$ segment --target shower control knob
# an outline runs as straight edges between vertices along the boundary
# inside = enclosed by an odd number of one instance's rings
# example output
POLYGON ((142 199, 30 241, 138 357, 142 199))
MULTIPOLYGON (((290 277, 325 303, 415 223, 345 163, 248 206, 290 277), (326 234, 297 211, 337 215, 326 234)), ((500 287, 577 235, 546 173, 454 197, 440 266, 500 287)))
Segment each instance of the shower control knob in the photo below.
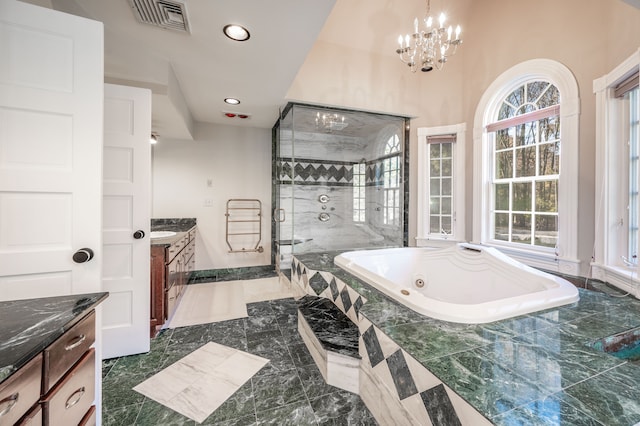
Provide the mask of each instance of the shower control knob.
POLYGON ((75 263, 85 263, 89 261, 94 257, 94 253, 92 249, 88 248, 82 248, 73 254, 72 258, 75 263))
POLYGON ((145 234, 146 233, 142 230, 138 230, 133 233, 133 238, 136 239, 140 239, 144 238, 145 234))

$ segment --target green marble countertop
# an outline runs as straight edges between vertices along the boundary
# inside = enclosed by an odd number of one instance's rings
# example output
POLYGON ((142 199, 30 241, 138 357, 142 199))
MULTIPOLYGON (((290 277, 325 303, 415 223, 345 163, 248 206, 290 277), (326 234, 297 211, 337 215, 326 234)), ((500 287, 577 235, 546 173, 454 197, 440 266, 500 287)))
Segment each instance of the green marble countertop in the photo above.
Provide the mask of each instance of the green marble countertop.
POLYGON ((583 425, 630 426, 640 422, 640 364, 629 362, 591 348, 588 344, 600 338, 640 325, 640 301, 631 297, 614 297, 603 293, 580 289, 580 301, 573 304, 486 324, 460 324, 436 320, 419 314, 399 304, 333 264, 333 259, 339 252, 294 255, 307 267, 313 270, 331 272, 367 299, 360 312, 449 387, 496 425, 583 425))

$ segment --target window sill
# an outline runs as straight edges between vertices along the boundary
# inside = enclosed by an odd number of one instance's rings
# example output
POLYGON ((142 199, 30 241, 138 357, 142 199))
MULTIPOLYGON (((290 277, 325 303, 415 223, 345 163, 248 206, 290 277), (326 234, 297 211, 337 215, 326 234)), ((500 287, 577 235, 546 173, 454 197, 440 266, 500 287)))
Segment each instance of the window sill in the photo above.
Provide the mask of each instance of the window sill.
POLYGON ((626 292, 628 292, 636 298, 640 298, 640 279, 639 275, 640 271, 638 268, 631 268, 616 266, 605 265, 598 263, 591 263, 592 275, 593 278, 606 282, 626 292))
POLYGON ((580 276, 580 265, 581 261, 578 259, 573 259, 555 255, 555 253, 544 252, 540 251, 526 250, 494 244, 485 244, 482 245, 494 248, 524 264, 532 267, 561 273, 576 276, 580 276))
POLYGON ((466 242, 454 238, 432 237, 416 237, 416 247, 434 247, 445 248, 459 243, 466 242))

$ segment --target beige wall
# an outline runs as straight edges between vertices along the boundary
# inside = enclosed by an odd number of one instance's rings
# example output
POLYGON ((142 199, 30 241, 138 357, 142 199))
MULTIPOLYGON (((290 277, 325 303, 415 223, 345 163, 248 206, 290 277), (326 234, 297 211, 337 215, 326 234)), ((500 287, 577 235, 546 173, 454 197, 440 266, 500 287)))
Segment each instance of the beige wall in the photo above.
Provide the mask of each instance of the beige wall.
POLYGON ((152 194, 152 218, 178 218, 197 217, 196 257, 196 270, 231 268, 270 264, 271 232, 270 212, 271 198, 271 131, 267 129, 247 128, 199 123, 196 127, 194 140, 175 140, 163 138, 153 147, 152 194), (252 198, 261 200, 263 209, 262 234, 263 253, 229 253, 225 237, 226 201, 233 198, 252 198), (208 186, 209 178, 213 183, 208 186), (211 200, 206 206, 205 200, 211 200))
MULTIPOLYGON (((393 54, 372 54, 338 41, 342 38, 323 33, 308 56, 288 94, 289 99, 411 116, 411 152, 416 153, 416 128, 467 122, 466 194, 467 214, 467 240, 472 236, 472 139, 473 119, 479 100, 486 89, 500 74, 516 64, 533 58, 548 58, 563 63, 573 72, 579 87, 581 102, 579 164, 579 257, 587 265, 592 252, 594 228, 595 106, 591 83, 640 48, 640 10, 618 0, 541 0, 534 2, 523 0, 456 0, 457 7, 450 15, 453 21, 462 24, 464 42, 457 55, 448 62, 444 71, 412 74, 393 54)), ((410 241, 416 236, 416 188, 417 160, 412 154, 411 169, 410 241)), ((337 14, 349 0, 339 0, 326 26, 334 32, 340 28, 339 21, 349 26, 349 19, 337 14)), ((412 14, 423 2, 415 1, 408 10, 405 28, 409 30, 412 14)), ((398 29, 379 26, 378 32, 387 32, 395 41, 398 29)), ((394 12, 390 19, 397 28, 398 15, 394 12)), ((437 12, 439 3, 433 2, 433 9, 437 12)), ((385 40, 386 51, 392 50, 385 40)))

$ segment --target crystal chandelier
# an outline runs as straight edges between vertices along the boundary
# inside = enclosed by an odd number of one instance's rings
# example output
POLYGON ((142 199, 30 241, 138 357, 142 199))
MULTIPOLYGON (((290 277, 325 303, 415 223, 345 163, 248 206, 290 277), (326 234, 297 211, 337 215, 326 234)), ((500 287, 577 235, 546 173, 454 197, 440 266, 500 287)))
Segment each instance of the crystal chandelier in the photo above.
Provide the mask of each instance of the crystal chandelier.
POLYGON ((315 120, 316 128, 325 132, 330 133, 335 130, 341 131, 349 125, 345 121, 345 117, 334 113, 326 113, 320 114, 320 112, 317 112, 315 120))
POLYGON ((414 21, 414 30, 412 35, 399 36, 398 40, 400 47, 396 50, 401 60, 409 66, 413 73, 418 69, 424 72, 431 71, 435 66, 438 70, 442 69, 448 57, 454 55, 458 47, 462 42, 460 37, 461 29, 459 25, 455 28, 455 33, 451 24, 445 29, 446 16, 443 12, 439 15, 437 28, 431 15, 430 0, 427 0, 427 8, 425 17, 423 20, 424 27, 420 29, 420 21, 416 17, 414 21))

